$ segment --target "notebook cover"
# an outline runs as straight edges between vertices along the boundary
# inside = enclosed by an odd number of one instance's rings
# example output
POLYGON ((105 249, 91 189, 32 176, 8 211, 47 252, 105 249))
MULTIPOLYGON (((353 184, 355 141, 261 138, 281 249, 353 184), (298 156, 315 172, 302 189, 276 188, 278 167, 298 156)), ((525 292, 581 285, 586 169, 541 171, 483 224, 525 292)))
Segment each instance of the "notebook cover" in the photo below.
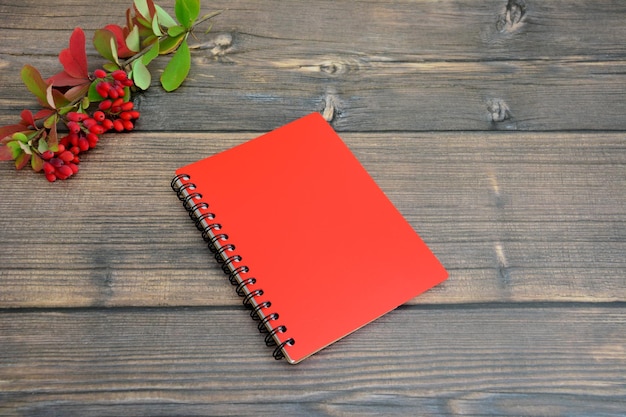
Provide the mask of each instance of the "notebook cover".
POLYGON ((219 232, 227 234, 241 260, 232 266, 245 265, 250 268, 241 278, 255 277, 256 283, 247 287, 250 292, 263 289, 263 295, 255 298, 256 303, 271 301, 271 307, 261 311, 266 315, 276 312, 280 317, 267 323, 271 326, 285 326, 286 331, 275 335, 278 344, 291 338, 295 343, 284 347, 285 358, 291 363, 296 363, 390 311, 446 279, 447 272, 410 225, 385 195, 328 123, 316 112, 250 141, 179 169, 175 173, 189 175, 223 229, 219 232))

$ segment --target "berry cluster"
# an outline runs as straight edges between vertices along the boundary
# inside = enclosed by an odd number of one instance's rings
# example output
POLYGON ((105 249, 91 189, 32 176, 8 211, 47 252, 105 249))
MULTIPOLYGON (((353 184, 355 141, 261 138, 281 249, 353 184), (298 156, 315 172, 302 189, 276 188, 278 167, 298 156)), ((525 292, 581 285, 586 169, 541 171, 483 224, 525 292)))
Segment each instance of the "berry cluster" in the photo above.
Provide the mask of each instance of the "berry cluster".
POLYGON ((44 161, 43 169, 47 179, 52 182, 58 179, 65 180, 78 172, 79 155, 95 147, 99 140, 101 135, 111 130, 119 132, 134 130, 134 121, 140 117, 140 113, 134 109, 134 104, 126 99, 131 97, 127 88, 133 86, 133 81, 128 78, 126 72, 122 70, 117 70, 109 74, 100 69, 94 72, 94 77, 100 81, 96 87, 98 94, 102 97, 97 110, 90 115, 86 113, 74 111, 65 115, 68 134, 59 140, 58 150, 54 152, 50 151, 43 152, 41 156, 44 161))

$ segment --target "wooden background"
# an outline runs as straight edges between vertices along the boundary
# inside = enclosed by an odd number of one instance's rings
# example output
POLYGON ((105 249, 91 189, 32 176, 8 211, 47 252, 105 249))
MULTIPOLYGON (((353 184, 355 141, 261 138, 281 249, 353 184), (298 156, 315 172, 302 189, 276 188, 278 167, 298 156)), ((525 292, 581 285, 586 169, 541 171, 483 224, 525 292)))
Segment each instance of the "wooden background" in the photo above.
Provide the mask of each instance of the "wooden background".
MULTIPOLYGON (((9 162, 0 164, 0 415, 21 416, 392 415, 624 416, 626 408, 626 2, 616 0, 312 1, 235 0, 203 2, 203 12, 226 8, 208 35, 199 31, 193 43, 191 75, 180 90, 167 95, 157 85, 135 99, 143 115, 134 133, 108 136, 83 159, 78 177, 49 185, 40 173, 16 172, 9 162), (174 169, 252 138, 312 111, 321 111, 451 273, 448 281, 297 366, 276 362, 169 187, 174 169)), ((16 123, 23 108, 38 109, 19 77, 20 67, 29 62, 48 76, 61 69, 56 57, 77 25, 89 35, 108 23, 122 23, 130 0, 94 1, 0 0, 0 125, 16 123)), ((88 45, 92 70, 102 62, 88 45)), ((161 60, 153 67, 156 74, 165 67, 161 60)), ((227 185, 227 178, 216 177, 216 185, 227 185)), ((158 3, 172 11, 173 1, 158 3)))

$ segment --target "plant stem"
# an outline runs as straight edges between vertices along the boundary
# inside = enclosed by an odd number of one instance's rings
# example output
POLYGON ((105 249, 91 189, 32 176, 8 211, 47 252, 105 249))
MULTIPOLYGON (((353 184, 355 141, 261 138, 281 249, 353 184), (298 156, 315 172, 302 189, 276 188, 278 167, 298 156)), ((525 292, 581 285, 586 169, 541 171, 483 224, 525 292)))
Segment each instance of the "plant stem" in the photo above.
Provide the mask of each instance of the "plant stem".
MULTIPOLYGON (((124 68, 131 64, 135 61, 143 56, 153 47, 154 43, 144 47, 144 48, 136 54, 121 62, 120 63, 120 67, 124 68)), ((187 32, 188 35, 195 27, 216 16, 224 12, 224 10, 219 10, 203 16, 193 24, 191 28, 187 32)), ((170 36, 166 33, 160 37, 155 41, 160 43, 170 36)))

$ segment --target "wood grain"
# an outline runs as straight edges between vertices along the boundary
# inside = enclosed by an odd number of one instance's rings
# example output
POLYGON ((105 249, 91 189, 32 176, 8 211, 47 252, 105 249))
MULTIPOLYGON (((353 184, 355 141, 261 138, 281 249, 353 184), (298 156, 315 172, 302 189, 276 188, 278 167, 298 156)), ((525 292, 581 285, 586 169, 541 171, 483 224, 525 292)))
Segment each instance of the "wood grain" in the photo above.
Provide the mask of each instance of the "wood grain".
MULTIPOLYGON (((414 301, 420 303, 523 301, 626 301, 623 273, 626 268, 625 223, 626 191, 626 140, 620 135, 491 133, 383 134, 343 134, 344 139, 387 194, 450 271, 451 280, 414 301)), ((81 164, 82 170, 76 180, 50 185, 30 172, 15 172, 9 164, 0 165, 2 187, 0 261, 3 265, 1 303, 4 307, 125 306, 175 306, 239 304, 237 299, 168 185, 176 168, 257 136, 253 134, 138 133, 105 139, 81 164), (24 194, 25 183, 32 192, 24 194)))
MULTIPOLYGON (((228 8, 216 21, 213 32, 194 41, 192 74, 177 94, 167 94, 155 88, 139 100, 145 123, 157 130, 265 131, 292 118, 294 113, 302 114, 316 109, 333 115, 336 128, 343 131, 516 130, 625 130, 626 105, 620 92, 626 88, 623 42, 626 32, 619 19, 622 2, 608 1, 594 2, 593 7, 580 2, 559 1, 527 4, 519 22, 513 24, 505 1, 471 2, 367 2, 355 12, 348 2, 292 2, 279 8, 271 1, 210 4, 213 9, 228 8)), ((24 89, 17 74, 24 63, 32 63, 49 76, 61 69, 51 53, 67 43, 67 32, 57 29, 59 21, 71 20, 91 31, 101 26, 102 17, 86 2, 66 2, 43 17, 34 18, 38 8, 27 6, 36 0, 3 6, 0 10, 16 17, 10 21, 10 36, 4 40, 0 79, 6 99, 0 98, 0 123, 12 123, 8 116, 36 103, 22 93, 24 89)), ((114 8, 122 16, 126 1, 116 0, 114 8)), ((90 45, 92 68, 101 62, 90 45)), ((165 67, 161 60, 153 68, 156 74, 165 67)))
MULTIPOLYGON (((619 1, 441 0, 291 0, 216 0, 203 3, 203 11, 228 9, 214 21, 213 30, 192 39, 192 73, 179 91, 166 95, 155 83, 165 64, 161 59, 153 64, 154 87, 134 100, 143 114, 134 133, 107 136, 82 161, 77 178, 49 185, 39 174, 16 172, 8 162, 0 165, 0 416, 197 416, 216 415, 407 416, 622 416, 626 407, 626 135, 626 59, 626 3, 619 1), (168 184, 175 168, 246 141, 314 110, 324 114, 390 198, 448 268, 451 279, 299 365, 275 362, 238 298, 211 257, 168 184)), ((89 39, 94 30, 112 22, 122 23, 129 0, 0 1, 0 125, 15 123, 22 108, 39 108, 18 77, 25 63, 34 64, 47 77, 60 70, 56 54, 66 46, 73 27, 83 26, 89 39)), ((91 70, 104 62, 87 46, 91 70)), ((174 2, 158 2, 172 12, 174 2)))
POLYGON ((0 412, 15 410, 22 415, 111 415, 257 415, 261 414, 320 415, 410 415, 417 410, 420 415, 475 415, 484 414, 515 415, 520 406, 543 415, 618 415, 626 403, 626 359, 623 309, 609 308, 534 306, 530 308, 401 308, 297 366, 274 361, 248 316, 238 309, 213 308, 209 309, 87 310, 50 312, 6 313, 0 315, 0 379, 2 386, 0 412))

